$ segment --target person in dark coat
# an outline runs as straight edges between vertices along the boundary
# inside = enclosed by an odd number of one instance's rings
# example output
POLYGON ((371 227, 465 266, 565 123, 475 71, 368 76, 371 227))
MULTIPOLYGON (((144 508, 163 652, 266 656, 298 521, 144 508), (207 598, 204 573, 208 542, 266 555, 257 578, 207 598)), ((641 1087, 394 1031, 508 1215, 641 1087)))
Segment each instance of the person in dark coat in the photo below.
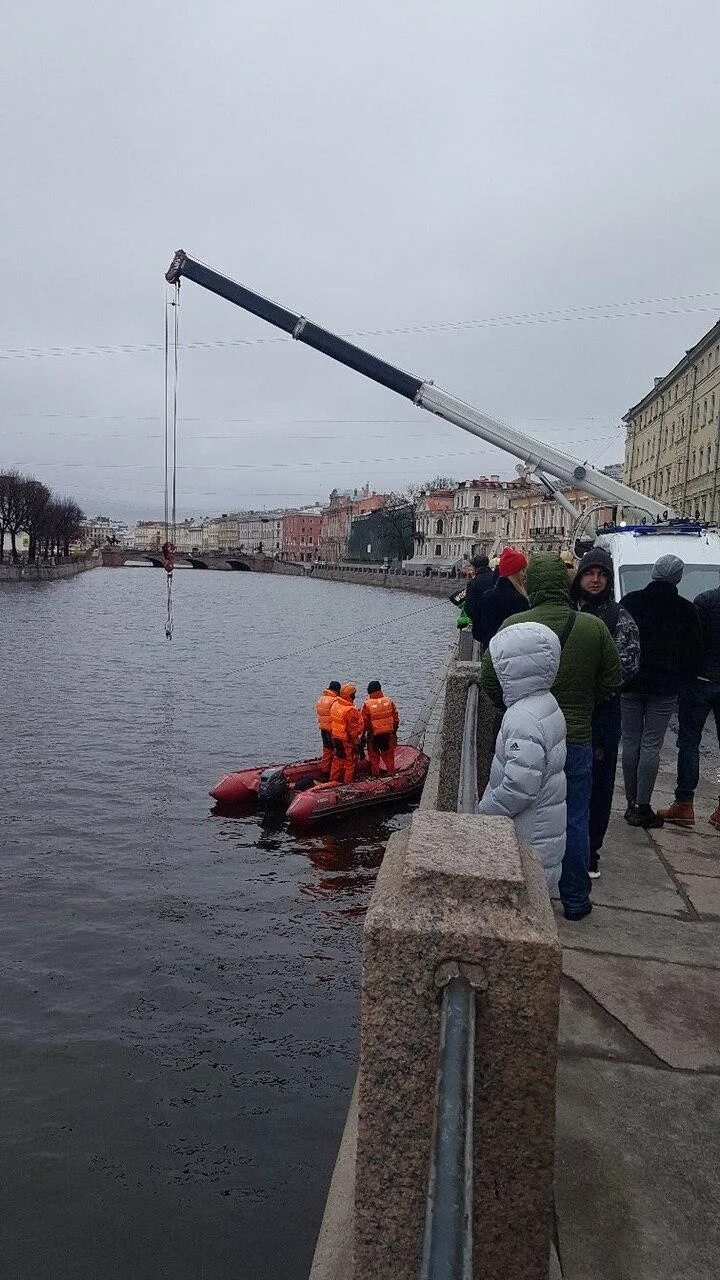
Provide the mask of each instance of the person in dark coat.
POLYGON ((493 574, 489 567, 488 557, 484 555, 475 555, 471 562, 472 575, 469 579, 465 594, 464 609, 472 624, 472 633, 475 640, 481 641, 482 599, 487 591, 491 589, 494 584, 493 574))
POLYGON ((660 754, 668 724, 677 707, 679 694, 686 682, 695 678, 703 660, 703 646, 700 619, 695 605, 679 595, 677 585, 682 579, 685 564, 675 555, 664 555, 653 566, 651 580, 644 589, 626 595, 621 603, 637 624, 640 637, 640 663, 638 672, 621 696, 622 722, 622 763, 627 803, 625 817, 630 825, 648 828, 662 827, 664 821, 650 806, 659 766, 660 754))
MULTIPOLYGON (((640 659, 640 643, 637 625, 629 613, 615 601, 613 585, 613 562, 610 553, 602 547, 593 547, 583 556, 570 588, 570 598, 578 611, 593 614, 605 623, 618 650, 623 684, 627 684, 637 673, 640 659)), ((589 874, 593 879, 600 875, 599 855, 609 824, 621 733, 621 706, 619 689, 613 696, 595 707, 592 720, 592 746, 593 750, 592 787, 589 814, 590 858, 589 874)))
POLYGON ((525 586, 525 572, 528 562, 524 555, 513 548, 505 548, 500 556, 497 582, 483 597, 479 639, 485 649, 507 618, 529 609, 530 605, 525 586))
MULTIPOLYGON (((694 603, 699 615, 703 638, 704 654, 702 664, 695 679, 688 680, 681 690, 678 711, 678 747, 677 780, 674 804, 658 813, 665 821, 683 827, 691 827, 695 823, 694 796, 700 776, 700 746, 702 735, 708 716, 712 712, 720 743, 720 586, 696 596, 694 603)), ((716 830, 720 830, 720 798, 717 806, 708 821, 716 830)))

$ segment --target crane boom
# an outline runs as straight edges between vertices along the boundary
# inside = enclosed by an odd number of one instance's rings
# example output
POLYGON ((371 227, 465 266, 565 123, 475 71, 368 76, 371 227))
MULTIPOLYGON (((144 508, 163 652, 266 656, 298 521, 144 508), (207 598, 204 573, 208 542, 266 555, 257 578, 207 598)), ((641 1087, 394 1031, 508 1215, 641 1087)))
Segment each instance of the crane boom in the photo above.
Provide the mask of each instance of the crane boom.
POLYGON ((514 456, 531 472, 541 477, 545 471, 565 484, 579 487, 599 500, 613 506, 647 514, 654 519, 672 513, 661 503, 631 488, 561 451, 512 429, 433 384, 401 370, 342 338, 194 260, 178 249, 166 274, 168 283, 177 283, 182 278, 190 280, 282 330, 291 336, 409 400, 413 403, 514 456))

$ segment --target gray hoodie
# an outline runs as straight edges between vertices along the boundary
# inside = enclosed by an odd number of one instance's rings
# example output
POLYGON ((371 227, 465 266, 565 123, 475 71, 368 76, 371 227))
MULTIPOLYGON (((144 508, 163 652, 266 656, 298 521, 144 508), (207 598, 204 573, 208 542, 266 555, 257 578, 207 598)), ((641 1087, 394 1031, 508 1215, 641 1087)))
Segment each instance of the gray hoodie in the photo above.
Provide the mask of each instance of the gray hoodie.
POLYGON ((554 890, 558 884, 565 847, 566 827, 566 782, 564 770, 566 753, 566 722, 556 700, 550 691, 557 674, 561 652, 559 639, 551 629, 540 623, 520 622, 499 632, 490 642, 490 654, 507 709, 497 738, 489 782, 478 808, 480 814, 513 817, 519 840, 533 847, 541 860, 549 889, 554 890))

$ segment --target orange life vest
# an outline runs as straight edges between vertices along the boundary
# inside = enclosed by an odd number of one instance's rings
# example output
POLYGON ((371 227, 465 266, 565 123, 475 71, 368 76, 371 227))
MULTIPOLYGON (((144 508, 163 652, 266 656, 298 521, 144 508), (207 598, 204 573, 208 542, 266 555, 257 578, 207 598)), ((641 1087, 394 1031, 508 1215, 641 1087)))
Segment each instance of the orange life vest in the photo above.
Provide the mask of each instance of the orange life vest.
POLYGON ((331 713, 332 707, 338 696, 337 693, 326 689, 316 703, 316 709, 320 730, 331 732, 332 728, 331 713))
POLYGON ((373 736, 380 736, 393 733, 397 727, 398 719, 397 709, 393 701, 382 693, 378 696, 369 696, 365 701, 363 708, 364 722, 368 724, 373 736))
POLYGON ((333 739, 354 744, 358 742, 362 734, 362 718, 360 713, 351 701, 338 697, 333 704, 331 710, 331 730, 333 739))

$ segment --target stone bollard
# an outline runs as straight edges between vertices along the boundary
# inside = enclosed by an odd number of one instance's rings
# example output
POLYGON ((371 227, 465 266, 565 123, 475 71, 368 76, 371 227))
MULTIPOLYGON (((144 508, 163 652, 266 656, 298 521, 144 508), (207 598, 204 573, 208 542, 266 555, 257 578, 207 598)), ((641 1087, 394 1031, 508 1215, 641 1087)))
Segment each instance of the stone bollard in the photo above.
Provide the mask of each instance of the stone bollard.
POLYGON ((440 964, 455 960, 477 985, 474 1121, 473 1276, 487 1280, 547 1280, 550 1238, 560 947, 542 871, 534 853, 519 846, 511 820, 424 811, 414 814, 410 828, 391 837, 379 875, 364 928, 361 1053, 355 1205, 354 1280, 419 1280, 433 1121, 441 997, 434 981, 440 964))

